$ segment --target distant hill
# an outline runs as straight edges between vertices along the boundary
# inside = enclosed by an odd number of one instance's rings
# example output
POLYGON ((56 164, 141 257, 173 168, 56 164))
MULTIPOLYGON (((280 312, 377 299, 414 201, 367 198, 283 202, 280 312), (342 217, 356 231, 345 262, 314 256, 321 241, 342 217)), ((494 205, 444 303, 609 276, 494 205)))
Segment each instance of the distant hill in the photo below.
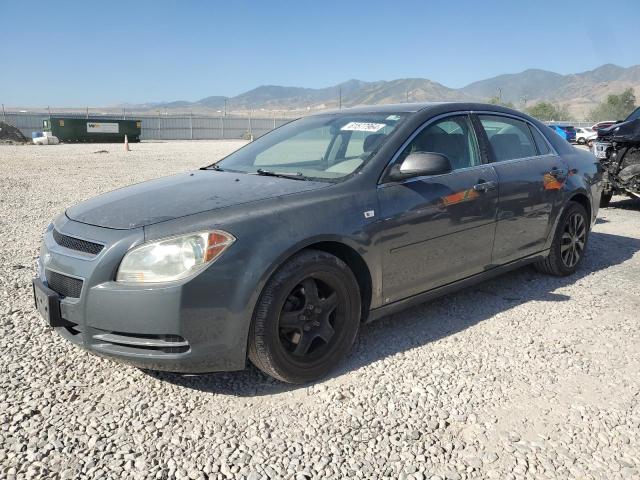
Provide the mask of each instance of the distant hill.
POLYGON ((619 93, 628 88, 632 88, 640 99, 640 65, 627 68, 607 64, 590 71, 566 75, 538 69, 529 69, 519 73, 502 75, 474 82, 460 89, 453 89, 428 79, 414 78, 368 82, 354 79, 332 86, 319 89, 287 86, 263 85, 233 97, 212 96, 193 102, 184 101, 164 102, 140 105, 128 105, 129 109, 141 111, 159 109, 177 112, 191 111, 200 113, 222 110, 226 99, 228 111, 265 110, 288 110, 299 111, 335 108, 341 103, 346 107, 358 105, 432 101, 487 101, 492 97, 500 95, 504 101, 511 102, 518 107, 543 101, 551 101, 567 106, 575 118, 585 118, 590 110, 611 93, 619 93))

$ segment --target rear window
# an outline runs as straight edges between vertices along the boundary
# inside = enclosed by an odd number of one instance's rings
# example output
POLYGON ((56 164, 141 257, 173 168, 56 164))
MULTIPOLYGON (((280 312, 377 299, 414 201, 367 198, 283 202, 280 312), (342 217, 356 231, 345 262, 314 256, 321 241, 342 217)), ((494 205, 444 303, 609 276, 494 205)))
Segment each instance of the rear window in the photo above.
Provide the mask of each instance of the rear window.
POLYGON ((536 147, 531 133, 527 124, 523 121, 507 117, 488 115, 479 115, 478 117, 489 139, 494 155, 495 161, 503 161, 531 157, 538 155, 536 147))
POLYGON ((541 155, 546 155, 552 152, 546 140, 540 132, 534 127, 530 125, 530 129, 539 153, 541 155))

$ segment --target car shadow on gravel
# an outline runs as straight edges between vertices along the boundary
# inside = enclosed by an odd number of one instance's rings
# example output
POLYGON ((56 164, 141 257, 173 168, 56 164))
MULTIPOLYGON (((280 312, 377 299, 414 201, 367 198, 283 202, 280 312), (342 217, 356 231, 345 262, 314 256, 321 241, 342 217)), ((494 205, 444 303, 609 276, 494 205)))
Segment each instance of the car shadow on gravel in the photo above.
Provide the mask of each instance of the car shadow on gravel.
POLYGON ((606 209, 614 209, 633 210, 640 211, 640 198, 632 198, 618 197, 614 197, 614 198, 606 209), (617 201, 618 198, 624 199, 617 201))
MULTIPOLYGON (((571 297, 554 291, 594 273, 619 264, 629 259, 640 250, 640 239, 592 231, 586 257, 577 273, 568 277, 553 277, 539 273, 532 267, 524 267, 476 285, 362 326, 352 352, 330 376, 315 383, 319 385, 328 379, 342 376, 390 356, 416 348, 454 334, 483 321, 490 319, 499 313, 530 301, 561 302, 571 301, 571 297)), ((271 379, 249 363, 245 371, 192 375, 186 375, 157 372, 145 372, 156 379, 169 382, 182 387, 212 393, 244 397, 276 394, 310 386, 290 385, 271 379)))

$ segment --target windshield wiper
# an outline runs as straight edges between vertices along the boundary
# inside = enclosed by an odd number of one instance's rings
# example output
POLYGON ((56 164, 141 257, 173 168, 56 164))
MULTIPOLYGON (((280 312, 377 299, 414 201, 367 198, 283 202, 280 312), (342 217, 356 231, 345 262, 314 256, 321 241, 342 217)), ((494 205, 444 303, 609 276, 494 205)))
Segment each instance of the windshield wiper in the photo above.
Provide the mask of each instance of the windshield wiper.
POLYGON ((202 167, 201 170, 209 170, 222 171, 226 171, 220 167, 219 166, 218 164, 214 164, 204 167, 202 167))
POLYGON ((308 179, 303 174, 299 172, 293 173, 273 172, 275 171, 266 170, 259 168, 261 169, 257 169, 256 174, 264 176, 270 176, 290 179, 306 181, 308 179))

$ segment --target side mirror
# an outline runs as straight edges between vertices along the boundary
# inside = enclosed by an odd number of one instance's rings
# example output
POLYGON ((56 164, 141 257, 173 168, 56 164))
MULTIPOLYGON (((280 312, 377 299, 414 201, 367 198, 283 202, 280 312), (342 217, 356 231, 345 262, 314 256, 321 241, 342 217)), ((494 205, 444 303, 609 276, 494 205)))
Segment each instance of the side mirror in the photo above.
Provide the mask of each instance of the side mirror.
POLYGON ((448 173, 452 171, 452 166, 450 160, 443 154, 432 152, 415 152, 408 155, 401 164, 392 168, 389 174, 389 178, 396 180, 418 176, 437 175, 448 173))

